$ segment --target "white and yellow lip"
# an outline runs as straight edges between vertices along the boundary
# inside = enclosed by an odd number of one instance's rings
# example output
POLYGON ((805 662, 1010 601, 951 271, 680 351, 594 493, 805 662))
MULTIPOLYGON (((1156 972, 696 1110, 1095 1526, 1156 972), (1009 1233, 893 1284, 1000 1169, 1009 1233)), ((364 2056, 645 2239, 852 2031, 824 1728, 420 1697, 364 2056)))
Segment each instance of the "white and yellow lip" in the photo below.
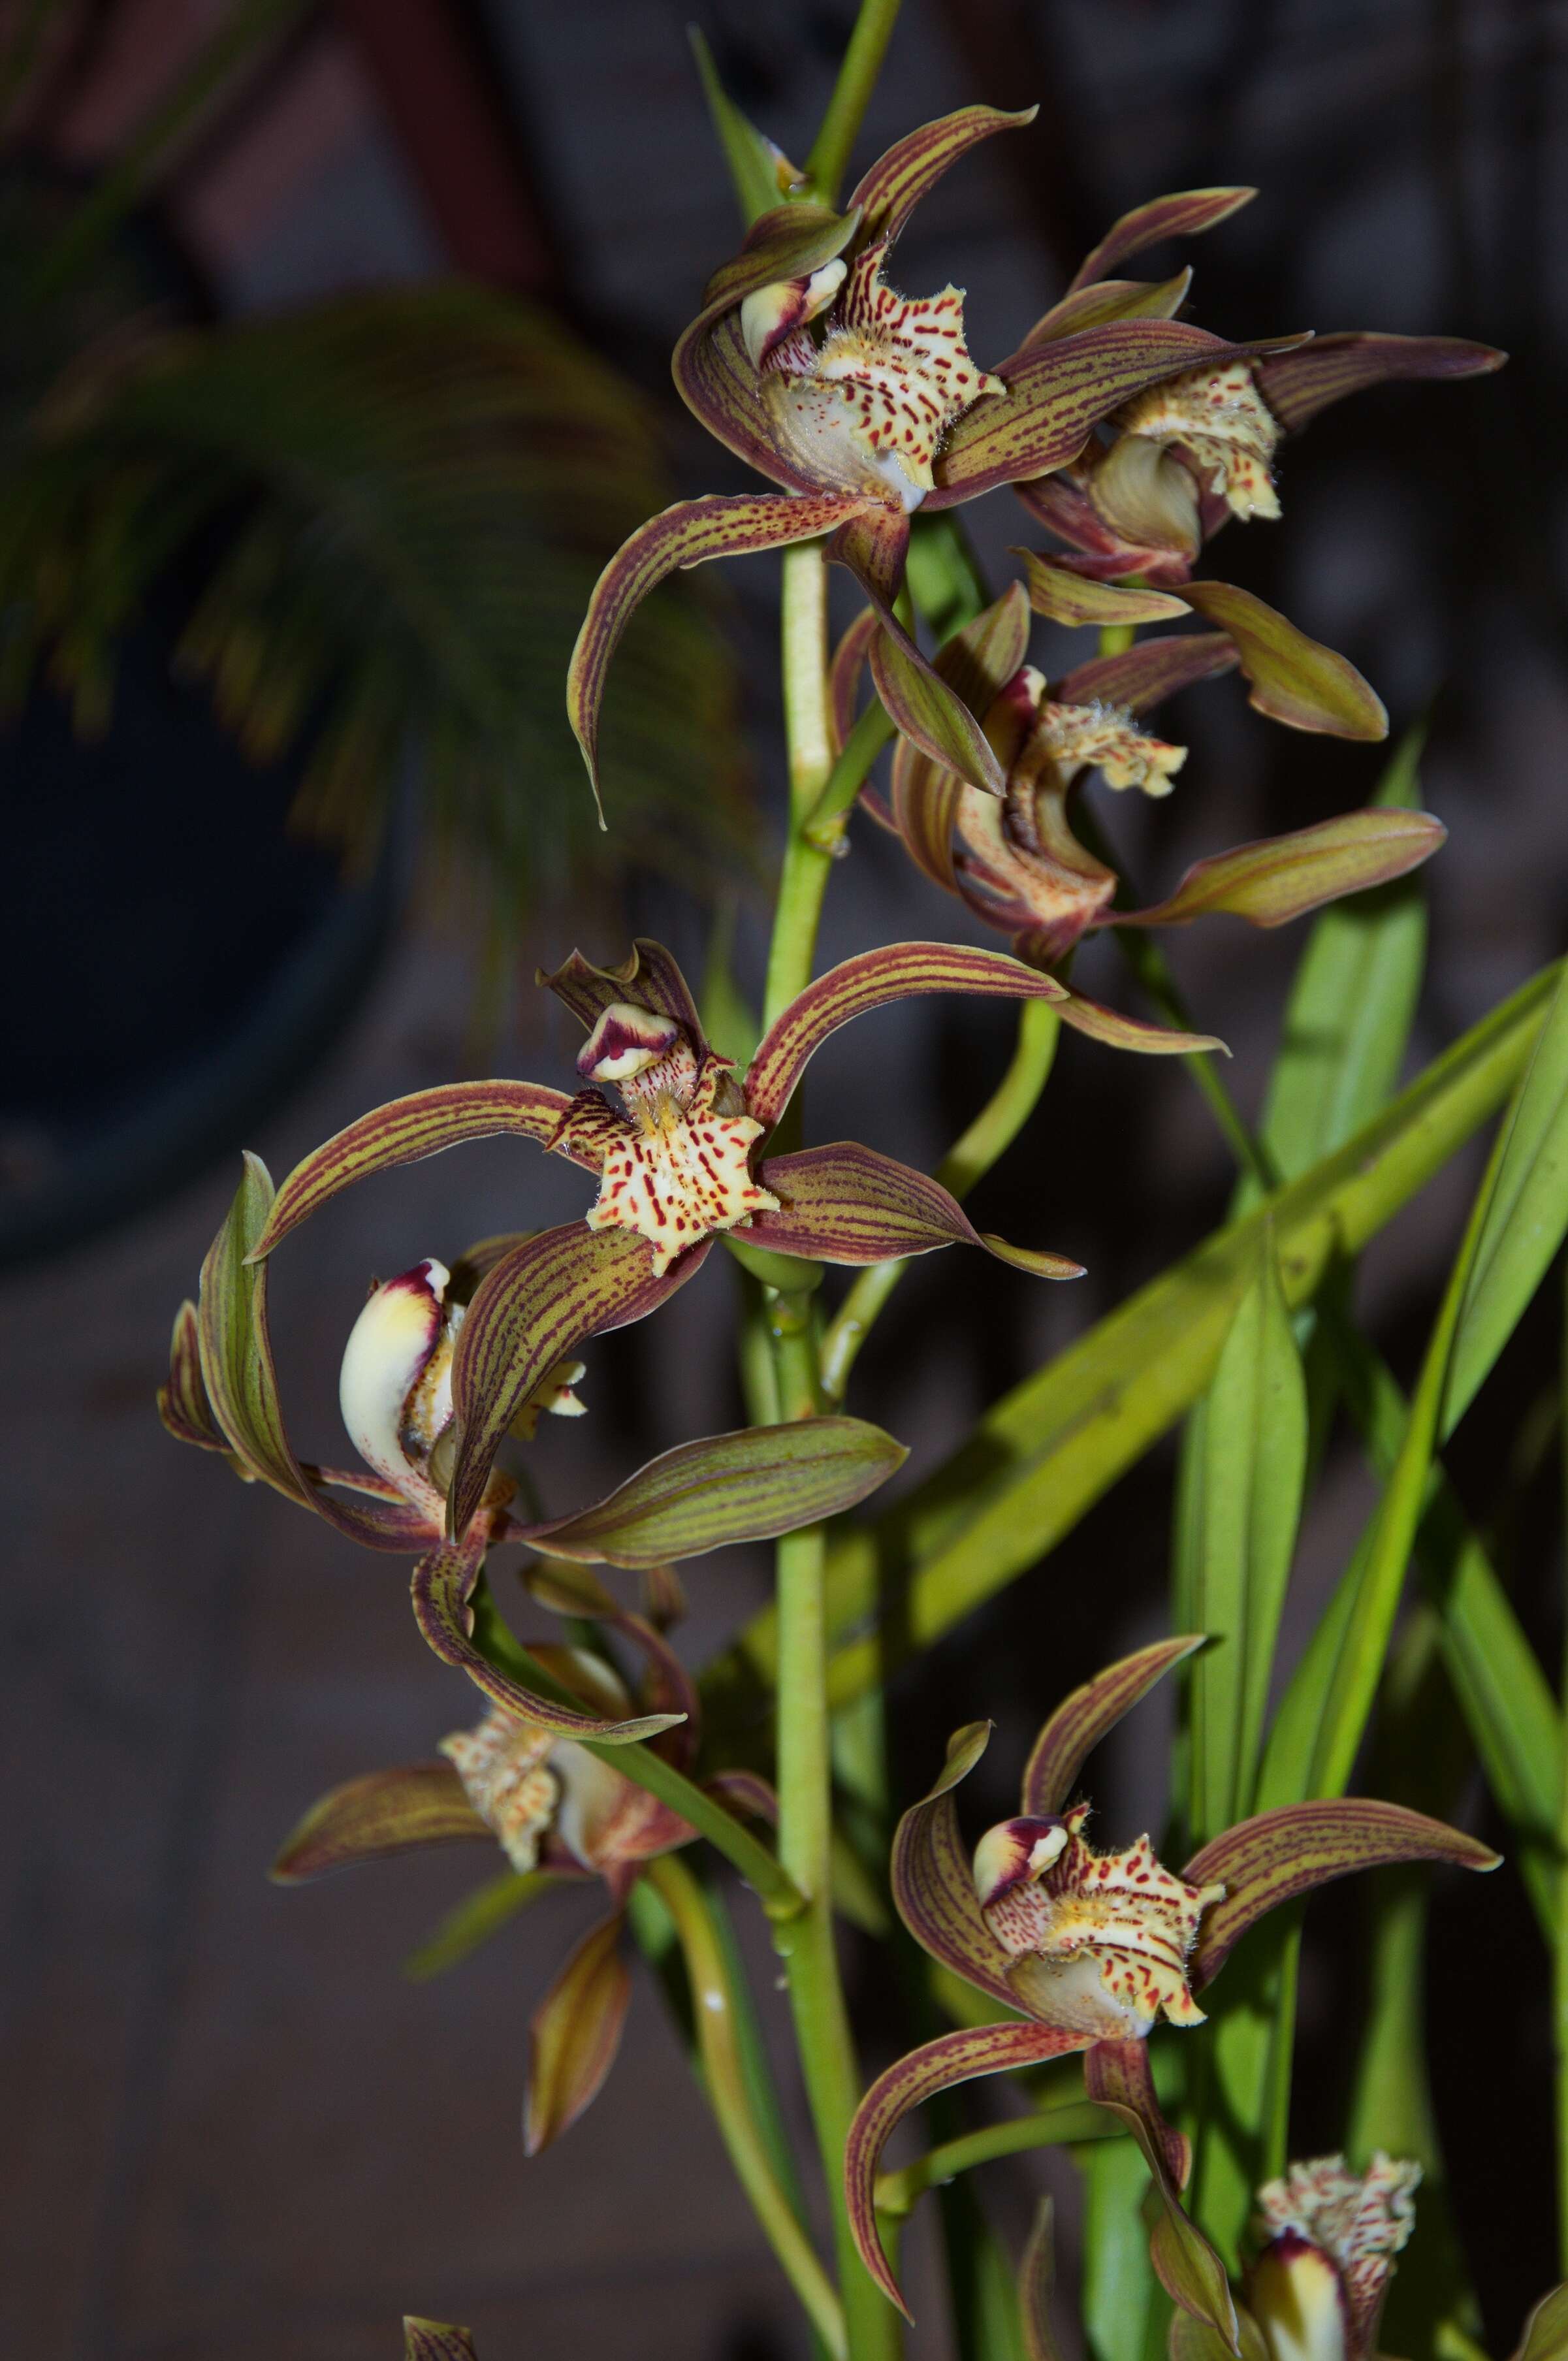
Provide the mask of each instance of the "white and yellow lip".
MULTIPOLYGON (((405 1440, 414 1397, 447 1338, 444 1296, 451 1274, 440 1261, 429 1258, 373 1289, 349 1335, 340 1372, 339 1397, 342 1417, 356 1449, 368 1466, 404 1491, 428 1489, 428 1478, 409 1454, 405 1440)), ((419 1402, 421 1430, 432 1443, 450 1416, 450 1352, 426 1400, 419 1402)))

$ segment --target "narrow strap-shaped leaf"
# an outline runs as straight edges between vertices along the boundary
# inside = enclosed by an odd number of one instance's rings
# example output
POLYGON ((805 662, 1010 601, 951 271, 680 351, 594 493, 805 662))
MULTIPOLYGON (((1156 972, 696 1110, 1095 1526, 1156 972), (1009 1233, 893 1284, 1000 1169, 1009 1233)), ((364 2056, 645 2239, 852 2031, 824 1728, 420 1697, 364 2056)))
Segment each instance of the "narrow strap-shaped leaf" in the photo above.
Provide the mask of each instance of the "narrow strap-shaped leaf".
POLYGON ((1228 633, 1236 643, 1241 668, 1251 684, 1250 702, 1259 711, 1293 728, 1357 740, 1380 740, 1387 735, 1387 716, 1380 699, 1346 658, 1315 642, 1252 593, 1226 584, 1206 581, 1185 586, 1181 595, 1196 612, 1228 633))
POLYGON ((463 1534, 480 1504, 498 1448, 518 1411, 544 1372, 586 1338, 644 1318, 696 1274, 712 1242, 705 1239, 679 1257, 661 1278, 653 1278, 647 1241, 620 1227, 592 1232, 580 1221, 542 1232, 505 1256, 484 1278, 470 1304, 454 1352, 452 1394, 457 1439, 449 1507, 453 1531, 463 1534))
POLYGON ((895 240, 916 206, 954 162, 972 147, 1003 129, 1025 127, 1036 120, 1037 106, 1012 114, 980 104, 962 107, 906 135, 872 165, 851 194, 850 209, 861 211, 861 243, 895 240))
POLYGON ((1024 2248, 1018 2271, 1017 2300, 1026 2361, 1060 2361, 1060 2351, 1051 2324, 1050 2301, 1054 2281, 1054 2211, 1052 2200, 1047 2196, 1039 2199, 1032 2226, 1024 2248))
POLYGON ((780 1200, 779 1208, 756 1216, 747 1235, 757 1246, 792 1256, 852 1266, 868 1265, 958 1245, 979 1246, 1012 1265, 1049 1279, 1065 1279, 1082 1276, 1082 1266, 1062 1256, 1012 1246, 974 1227, 959 1204, 938 1181, 857 1142, 839 1142, 763 1162, 762 1183, 780 1200))
POLYGON ((764 1036, 744 1083, 748 1112, 770 1127, 779 1120, 812 1056, 844 1024, 899 1000, 945 992, 961 992, 978 996, 1062 1001, 1064 986, 1005 953, 958 945, 918 941, 889 945, 853 956, 819 977, 788 1005, 764 1036))
POLYGON ((1329 903, 1401 878, 1434 854, 1446 840, 1447 829, 1431 815, 1371 807, 1270 839, 1249 842, 1193 864, 1168 898, 1144 910, 1113 913, 1115 925, 1147 928, 1184 925, 1200 917, 1223 912, 1263 928, 1277 928, 1329 903))
POLYGON ((524 2146, 527 2156, 537 2155, 582 2114, 600 2090, 618 2052, 630 1994, 630 1975, 620 1948, 624 1918, 619 1911, 589 1931, 574 1949, 532 2015, 529 2037, 529 2061, 524 2108, 524 2146))
POLYGON ((845 2155, 845 2193, 851 2229, 865 2268, 906 2318, 912 2318, 881 2246, 876 2225, 874 2190, 880 2157, 894 2129, 916 2106, 942 2092, 981 2076, 1028 2068, 1086 2048, 1089 2036, 1034 2023, 996 2024, 949 2033, 903 2058, 878 2078, 863 2098, 850 2128, 845 2155))
POLYGON ((902 1816, 895 1832, 890 1861, 890 1883, 895 1905, 909 1932, 934 1960, 1012 2012, 1017 2008, 1017 1996, 1007 1978, 1008 1958, 984 1921, 975 1892, 970 1859, 959 1835, 956 1806, 950 1791, 966 1776, 985 1749, 992 1725, 979 1721, 959 1730, 949 1740, 943 1773, 928 1795, 902 1816))
POLYGON ((1150 200, 1123 214, 1084 259, 1070 285, 1074 291, 1104 280, 1114 268, 1162 239, 1197 236, 1218 225, 1252 201, 1257 192, 1252 187, 1233 184, 1170 193, 1150 200))
POLYGON ((471 2332, 466 2328, 407 2314, 403 2322, 405 2339, 405 2361, 477 2361, 471 2332))
POLYGON ((1502 368, 1508 356, 1488 346, 1452 337, 1413 337, 1368 332, 1339 332, 1317 336, 1308 348, 1262 361, 1255 374, 1261 392, 1288 433, 1297 432, 1323 409, 1346 396, 1379 383, 1403 379, 1463 379, 1502 368))
POLYGON ((535 982, 554 994, 589 1032, 605 1009, 618 1002, 630 1001, 650 1011, 670 1016, 685 1029, 700 1055, 708 1049, 696 1001, 674 956, 654 938, 638 937, 626 959, 614 967, 598 967, 575 950, 556 971, 536 971, 535 982))
POLYGON ((1135 713, 1145 711, 1179 689, 1234 669, 1239 662, 1234 642, 1225 633, 1180 633, 1142 641, 1119 654, 1092 659, 1067 673, 1054 685, 1054 697, 1064 703, 1089 704, 1098 701, 1125 707, 1135 713))
POLYGON ((1243 1934, 1266 1912, 1349 1872, 1399 1861, 1430 1861, 1485 1872, 1498 1866, 1500 1857, 1475 1838, 1398 1805, 1351 1796, 1280 1806, 1244 1821, 1202 1847, 1181 1872, 1189 1883, 1223 1883, 1226 1895, 1206 1911, 1191 1964, 1190 1982, 1197 1991, 1212 1980, 1243 1934))
POLYGON ((204 1449, 229 1455, 231 1447, 216 1422, 202 1375, 196 1306, 187 1298, 176 1314, 171 1338, 169 1379, 158 1389, 157 1403, 161 1422, 173 1437, 204 1449))
POLYGON ((1203 1644, 1202 1633, 1161 1640, 1113 1664, 1069 1695, 1042 1726, 1027 1762, 1022 1784, 1021 1809, 1025 1816, 1038 1817, 1058 1815, 1069 1797, 1085 1759, 1109 1731, 1174 1667, 1203 1644))
POLYGON ((1058 301, 1034 324, 1020 344, 1021 351, 1085 328, 1115 320, 1144 317, 1172 318, 1182 308, 1191 282, 1192 269, 1186 268, 1164 282, 1112 280, 1083 286, 1058 301))
POLYGON ((449 1084, 417 1092, 382 1105, 346 1126, 301 1161, 280 1186, 269 1218, 250 1258, 262 1260, 292 1230, 345 1189, 371 1175, 422 1159, 466 1142, 498 1135, 510 1135, 546 1143, 571 1103, 568 1093, 529 1082, 499 1080, 449 1084))
POLYGON ((1091 2048, 1085 2061, 1085 2087, 1090 2097, 1122 2121, 1141 2147, 1161 2204, 1151 2235, 1150 2255, 1158 2279, 1179 2309, 1212 2331, 1225 2350, 1235 2355, 1240 2349, 1235 2310, 1223 2265, 1206 2237, 1182 2209, 1178 2191, 1185 2170, 1186 2140, 1164 2123, 1158 2108, 1144 2042, 1102 2042, 1091 2048))
MULTIPOLYGON (((1228 1047, 1219 1037, 1186 1033, 1117 1011, 1076 991, 1069 991, 1058 1010, 1061 1022, 1108 1047, 1128 1052, 1147 1055, 1186 1055, 1215 1052, 1230 1056, 1228 1047)), ((1022 946, 1026 948, 1026 939, 1019 939, 1022 946)))
POLYGON ((881 1429, 853 1418, 833 1417, 744 1430, 684 1444, 652 1460, 598 1504, 571 1516, 526 1529, 523 1538, 560 1557, 639 1568, 702 1554, 726 1545, 773 1537, 842 1512, 868 1496, 902 1466, 907 1451, 881 1429))
POLYGON ((332 1790, 309 1809, 285 1841, 269 1872, 274 1882, 291 1885, 345 1866, 409 1850, 474 1839, 494 1839, 491 1830, 474 1808, 452 1763, 437 1760, 369 1773, 332 1790))
POLYGON ((631 536, 602 573, 594 591, 573 653, 567 682, 567 711, 598 795, 597 751, 599 712, 611 657, 628 621, 641 601, 673 572, 728 555, 751 554, 810 539, 835 527, 855 505, 842 494, 708 496, 672 506, 649 521, 631 536))
POLYGON ((519 1678, 499 1670, 474 1643, 471 1598, 482 1561, 477 1551, 444 1543, 421 1560, 411 1579, 414 1616, 422 1635, 437 1657, 463 1671, 491 1701, 559 1736, 620 1745, 656 1735, 678 1722, 680 1716, 660 1713, 617 1720, 586 1711, 524 1686, 519 1678))
POLYGON ((712 123, 724 154, 748 228, 777 204, 781 195, 779 151, 746 117, 725 91, 708 45, 698 26, 688 26, 688 36, 712 123))
POLYGON ((1030 607, 1048 620, 1070 628, 1101 627, 1146 623, 1182 617, 1188 609, 1183 599, 1157 590, 1095 581, 1025 549, 1014 549, 1012 554, 1024 558, 1030 607))

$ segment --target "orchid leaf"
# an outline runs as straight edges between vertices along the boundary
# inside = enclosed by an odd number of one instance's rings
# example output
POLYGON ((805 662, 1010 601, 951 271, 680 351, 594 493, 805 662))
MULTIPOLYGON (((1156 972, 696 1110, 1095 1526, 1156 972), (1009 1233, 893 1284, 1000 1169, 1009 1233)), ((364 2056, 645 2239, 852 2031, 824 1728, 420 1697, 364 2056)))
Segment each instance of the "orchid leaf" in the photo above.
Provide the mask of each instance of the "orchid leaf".
POLYGON ((568 2128, 596 2098, 616 2058, 630 1996, 630 1975, 620 1947, 624 1919, 618 1912, 588 1932, 574 1950, 531 2019, 524 2118, 524 2153, 534 2157, 568 2128))
POLYGON ((1242 669, 1251 685, 1250 701, 1255 709, 1293 728, 1356 740, 1382 740, 1387 733, 1387 716, 1380 699, 1348 660, 1312 640, 1252 593, 1230 585, 1206 581, 1185 586, 1181 594, 1190 608, 1234 638, 1242 669))
POLYGON ((725 91, 708 44, 700 28, 693 23, 687 32, 712 124, 726 159, 746 225, 750 226, 788 192, 781 184, 781 170, 785 168, 780 151, 751 124, 725 91))
POLYGON ((894 241, 916 206, 953 164, 974 145, 1004 129, 1027 127, 1039 113, 1036 105, 1014 114, 977 104, 964 106, 917 128, 894 144, 868 170, 851 194, 850 206, 861 212, 862 242, 894 241))
POLYGON ((946 992, 961 992, 977 996, 1062 1001, 1065 987, 1004 952, 935 942, 910 942, 891 945, 853 956, 817 978, 789 1004, 765 1035, 745 1081, 747 1111, 768 1126, 778 1122, 812 1056, 833 1033, 855 1018, 902 999, 946 992))
POLYGON ((1008 1958, 982 1917, 975 1891, 970 1859, 959 1837, 952 1789, 968 1774, 985 1750, 992 1724, 978 1722, 960 1729, 949 1740, 944 1771, 928 1795, 902 1816, 894 1839, 889 1878, 894 1904, 906 1927, 929 1956, 1011 2012, 1017 2007, 1015 1993, 1007 1978, 1008 1958))
POLYGON ((404 2317, 405 2348, 404 2361, 477 2361, 471 2332, 465 2328, 409 2315, 404 2317))
POLYGON ((1049 2196, 1040 2199, 1019 2266, 1017 2297, 1026 2361, 1060 2361, 1060 2351, 1051 2325, 1050 2302, 1054 2280, 1054 2209, 1049 2196))
POLYGON ((1228 634, 1186 632, 1141 641, 1119 653, 1093 658, 1067 673, 1055 684, 1054 694, 1058 701, 1076 704, 1105 703, 1140 713, 1182 688, 1235 669, 1238 660, 1237 647, 1228 634))
POLYGON ((1074 291, 1104 280, 1113 268, 1163 239, 1197 236, 1218 225, 1251 202, 1257 191, 1248 186, 1233 185, 1169 193, 1149 201, 1122 214, 1082 262, 1070 285, 1074 291))
POLYGON ((1083 1763, 1099 1743, 1169 1671, 1204 1644, 1202 1633, 1160 1641, 1113 1664, 1069 1696, 1042 1727, 1027 1762, 1023 1780, 1021 1809, 1027 1817, 1043 1817, 1060 1814, 1070 1797, 1083 1763))
MULTIPOLYGON (((1084 2194, 1082 2305, 1086 2341, 1094 2361, 1140 2361, 1157 2349, 1150 2341, 1156 2307, 1166 2312, 1152 2267, 1142 2207, 1151 2187, 1143 2152, 1134 2139, 1119 2136, 1096 2143, 1080 2160, 1084 2194)), ((1122 2129, 1107 2110, 1102 2119, 1122 2129)))
POLYGON ((276 1883, 302 1883, 341 1867, 405 1850, 473 1839, 495 1841, 491 1830, 474 1808, 453 1765, 444 1761, 432 1761, 367 1773, 331 1791, 309 1809, 285 1841, 269 1873, 276 1883))
POLYGON ((981 1246, 1004 1262, 1040 1277, 1067 1280, 1082 1275, 1082 1266, 1048 1251, 1017 1248, 992 1235, 978 1232, 955 1199, 938 1181, 858 1143, 845 1141, 765 1161, 760 1173, 765 1186, 780 1198, 780 1208, 754 1216, 748 1236, 759 1248, 848 1265, 872 1264, 958 1244, 981 1246))
POLYGON ((1191 1964, 1192 1987, 1198 1991, 1216 1975, 1243 1933, 1266 1913, 1351 1872, 1402 1861, 1430 1861, 1484 1872, 1498 1867, 1500 1858, 1490 1848, 1448 1825, 1398 1805, 1363 1798, 1334 1798, 1277 1807, 1255 1816, 1210 1841, 1188 1862, 1181 1875, 1191 1884, 1223 1883, 1226 1894, 1206 1911, 1191 1964))
POLYGON ((1560 2361, 1568 2351, 1568 2282, 1564 2282, 1541 2298, 1530 2313, 1513 2361, 1560 2361))
POLYGON ((1494 371, 1505 364, 1508 355, 1485 345, 1451 337, 1415 337, 1368 332, 1343 332, 1317 336, 1310 346, 1262 361, 1256 373, 1260 390, 1287 433, 1296 433, 1328 405, 1373 385, 1400 379, 1462 379, 1494 371))
POLYGON ((878 2078, 862 2100, 849 2131, 845 2158, 845 2194, 854 2241, 868 2272, 906 2318, 912 2318, 882 2248, 876 2224, 874 2192, 880 2157, 894 2128, 914 2108, 942 2092, 979 2077, 1026 2069, 1084 2048, 1090 2036, 1035 2023, 1016 2022, 966 2028, 947 2034, 903 2058, 878 2078))
POLYGON ((1234 2307, 1223 2265, 1206 2238, 1182 2208, 1179 2193, 1182 2173, 1174 2169, 1179 2160, 1185 2167, 1187 2144, 1160 2117, 1144 2042, 1099 2042, 1090 2051, 1085 2063, 1085 2088, 1092 2101, 1106 2109, 1132 2133, 1147 2165, 1158 2203, 1150 2235, 1150 2257, 1157 2277, 1175 2304, 1213 2330, 1230 2353, 1239 2351, 1234 2307))
POLYGON ((1266 929, 1283 925, 1325 904, 1399 879, 1432 855, 1446 840, 1446 829, 1428 814, 1370 807, 1335 818, 1277 838, 1248 843, 1194 863, 1169 898, 1146 910, 1116 915, 1119 925, 1147 928, 1184 925, 1200 917, 1224 911, 1266 929))
POLYGON ((601 1502, 571 1517, 528 1529, 527 1539, 558 1557, 643 1569, 736 1543, 767 1539, 843 1512, 888 1480, 907 1456, 905 1449, 879 1428, 849 1417, 824 1417, 769 1427, 751 1428, 686 1443, 651 1461, 601 1502))
POLYGON ((1163 282, 1110 280, 1081 286, 1049 308, 1031 327, 1019 347, 1025 349, 1109 321, 1140 317, 1172 318, 1181 310, 1190 286, 1192 270, 1188 267, 1163 282))
POLYGON ((1156 590, 1094 581, 1023 548, 1012 553, 1024 558, 1030 607, 1047 620, 1070 628, 1119 626, 1178 619, 1187 611, 1184 600, 1156 590))
POLYGON ((569 1883, 555 1872, 543 1869, 521 1873, 507 1869, 477 1887, 444 1915, 429 1937, 402 1961, 402 1974, 412 1982, 425 1982, 458 1965, 494 1937, 512 1918, 542 1896, 569 1883))

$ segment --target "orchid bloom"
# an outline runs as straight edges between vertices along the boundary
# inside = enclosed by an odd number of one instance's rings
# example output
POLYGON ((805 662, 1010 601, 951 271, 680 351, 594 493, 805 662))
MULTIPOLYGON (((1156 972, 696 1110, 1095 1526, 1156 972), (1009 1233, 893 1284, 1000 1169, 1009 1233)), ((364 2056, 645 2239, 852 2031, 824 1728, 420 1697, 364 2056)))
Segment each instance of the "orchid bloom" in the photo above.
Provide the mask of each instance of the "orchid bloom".
POLYGON ((1377 2349, 1377 2328, 1396 2260, 1415 2225, 1414 2194, 1422 2176, 1420 2165, 1377 2153, 1365 2172, 1354 2171, 1340 2154, 1292 2165, 1259 2191, 1255 2230, 1263 2247, 1246 2278, 1247 2306, 1263 2336, 1271 2361, 1370 2361, 1377 2349))
POLYGON ((925 2045, 884 2071, 861 2101, 846 2146, 846 2199, 865 2267, 894 2302, 905 2307, 877 2234, 875 2190, 878 2159, 894 2126, 918 2103, 960 2082, 1083 2051, 1086 2097, 1114 2113, 1142 2147, 1170 2228, 1152 2247, 1156 2268, 1177 2304, 1217 2328, 1234 2351, 1234 2317, 1222 2267, 1179 2201, 1190 2164, 1187 2140, 1162 2120, 1146 2050, 1159 2020, 1185 2029, 1203 2022, 1197 2001, 1243 1935, 1265 1913, 1354 1869, 1425 1859, 1483 1871, 1497 1866, 1497 1855, 1460 1831, 1398 1806, 1354 1798, 1284 1806, 1245 1820, 1208 1843, 1176 1874, 1157 1861, 1146 1836, 1123 1852, 1096 1852, 1082 1837, 1089 1806, 1068 1802, 1088 1752, 1162 1676, 1202 1642, 1189 1636, 1157 1643, 1112 1665, 1067 1698, 1041 1729, 1023 1776, 1020 1816, 988 1831, 970 1857, 959 1836, 953 1791, 983 1753, 991 1725, 975 1723, 955 1734, 938 1785, 899 1822, 891 1865, 894 1897, 908 1930, 932 1958, 1007 2012, 1007 2021, 967 2026, 925 2045))
POLYGON ((636 605, 674 569, 830 535, 827 555, 850 568, 870 598, 879 626, 870 658, 879 694, 903 730, 981 790, 999 794, 1003 779, 971 714, 933 670, 892 609, 903 582, 912 512, 948 508, 1004 485, 1040 484, 1080 453, 1095 423, 1173 375, 1230 367, 1299 338, 1238 346, 1169 317, 1089 318, 983 369, 968 354, 959 288, 916 300, 896 294, 886 281, 893 246, 916 203, 957 159, 981 139, 1035 118, 970 105, 911 133, 868 170, 842 214, 812 201, 784 202, 755 221, 739 255, 710 280, 701 312, 678 342, 672 363, 678 390, 703 425, 783 491, 680 502, 643 525, 611 562, 595 590, 572 663, 567 705, 596 786, 598 714, 614 645, 636 605))
MULTIPOLYGON (((1370 386, 1398 380, 1461 379, 1497 370, 1507 357, 1494 348, 1461 338, 1355 333, 1328 334, 1291 351, 1214 357, 1135 393, 1102 423, 1102 439, 1093 438, 1058 472, 1018 489, 1025 508, 1069 547, 1060 566, 1091 580, 1185 585, 1205 543, 1230 520, 1277 519, 1281 510, 1273 474, 1277 446, 1333 402, 1370 386)), ((1112 279, 1113 269, 1157 240, 1212 229, 1251 201, 1256 191, 1234 187, 1181 192, 1156 199, 1122 217, 1083 263, 1066 295, 1032 329, 1023 349, 1041 349, 1082 332, 1086 324, 1172 316, 1186 300, 1192 274, 1187 269, 1162 284, 1112 279)))
MULTIPOLYGON (((1002 798, 979 793, 905 740, 896 748, 887 801, 866 795, 872 814, 897 832, 920 869, 990 924, 1008 932, 1015 955, 1045 971, 1055 971, 1087 933, 1109 927, 1177 927, 1211 913, 1228 912, 1263 928, 1277 927, 1335 899, 1403 875, 1440 848, 1446 831, 1431 815, 1374 806, 1198 862, 1168 897, 1141 910, 1114 907, 1118 876, 1073 833, 1074 805, 1092 774, 1108 788, 1163 799, 1178 791, 1187 749, 1151 733, 1142 723, 1146 709, 1177 690, 1250 661, 1256 676, 1265 660, 1247 642, 1271 611, 1237 591, 1228 631, 1150 638, 1120 653, 1089 660, 1050 684, 1025 657, 1030 627, 1025 588, 1019 584, 958 633, 936 661, 973 702, 1006 780, 1002 798)), ((1063 1020, 1118 1047, 1152 1050, 1194 1048, 1193 1038, 1127 1020, 1075 992, 1060 1010, 1063 1020)), ((1294 632, 1293 674, 1299 699, 1310 643, 1294 632)), ((1339 684, 1351 667, 1321 648, 1329 680, 1339 684)), ((1161 611, 1171 602, 1143 597, 1141 612, 1161 611)))

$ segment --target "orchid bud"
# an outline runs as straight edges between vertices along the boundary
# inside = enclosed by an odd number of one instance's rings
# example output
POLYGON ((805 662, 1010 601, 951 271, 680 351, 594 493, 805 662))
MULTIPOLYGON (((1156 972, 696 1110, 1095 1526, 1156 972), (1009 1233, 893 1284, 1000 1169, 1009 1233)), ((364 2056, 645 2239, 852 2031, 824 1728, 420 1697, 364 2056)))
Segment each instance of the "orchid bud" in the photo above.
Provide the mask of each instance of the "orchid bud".
POLYGON ((1353 2172, 1340 2154, 1297 2164, 1260 2190, 1256 2230, 1267 2242, 1248 2277, 1247 2299, 1275 2361, 1366 2361, 1376 2348, 1377 2330, 1396 2257, 1414 2228, 1414 2192, 1421 2178, 1420 2166, 1377 2152, 1365 2173, 1353 2172))
POLYGON ((817 317, 832 302, 846 277, 846 264, 836 258, 806 276, 772 283, 751 292, 740 305, 741 335, 753 367, 761 371, 779 344, 817 317))
POLYGON ((399 1277, 374 1287, 351 1332, 341 1367, 339 1398, 343 1420, 356 1450, 367 1464, 422 1507, 436 1492, 428 1468, 432 1449, 452 1419, 451 1374, 453 1341, 462 1318, 462 1307, 444 1307, 450 1274, 441 1262, 429 1257, 399 1277))

